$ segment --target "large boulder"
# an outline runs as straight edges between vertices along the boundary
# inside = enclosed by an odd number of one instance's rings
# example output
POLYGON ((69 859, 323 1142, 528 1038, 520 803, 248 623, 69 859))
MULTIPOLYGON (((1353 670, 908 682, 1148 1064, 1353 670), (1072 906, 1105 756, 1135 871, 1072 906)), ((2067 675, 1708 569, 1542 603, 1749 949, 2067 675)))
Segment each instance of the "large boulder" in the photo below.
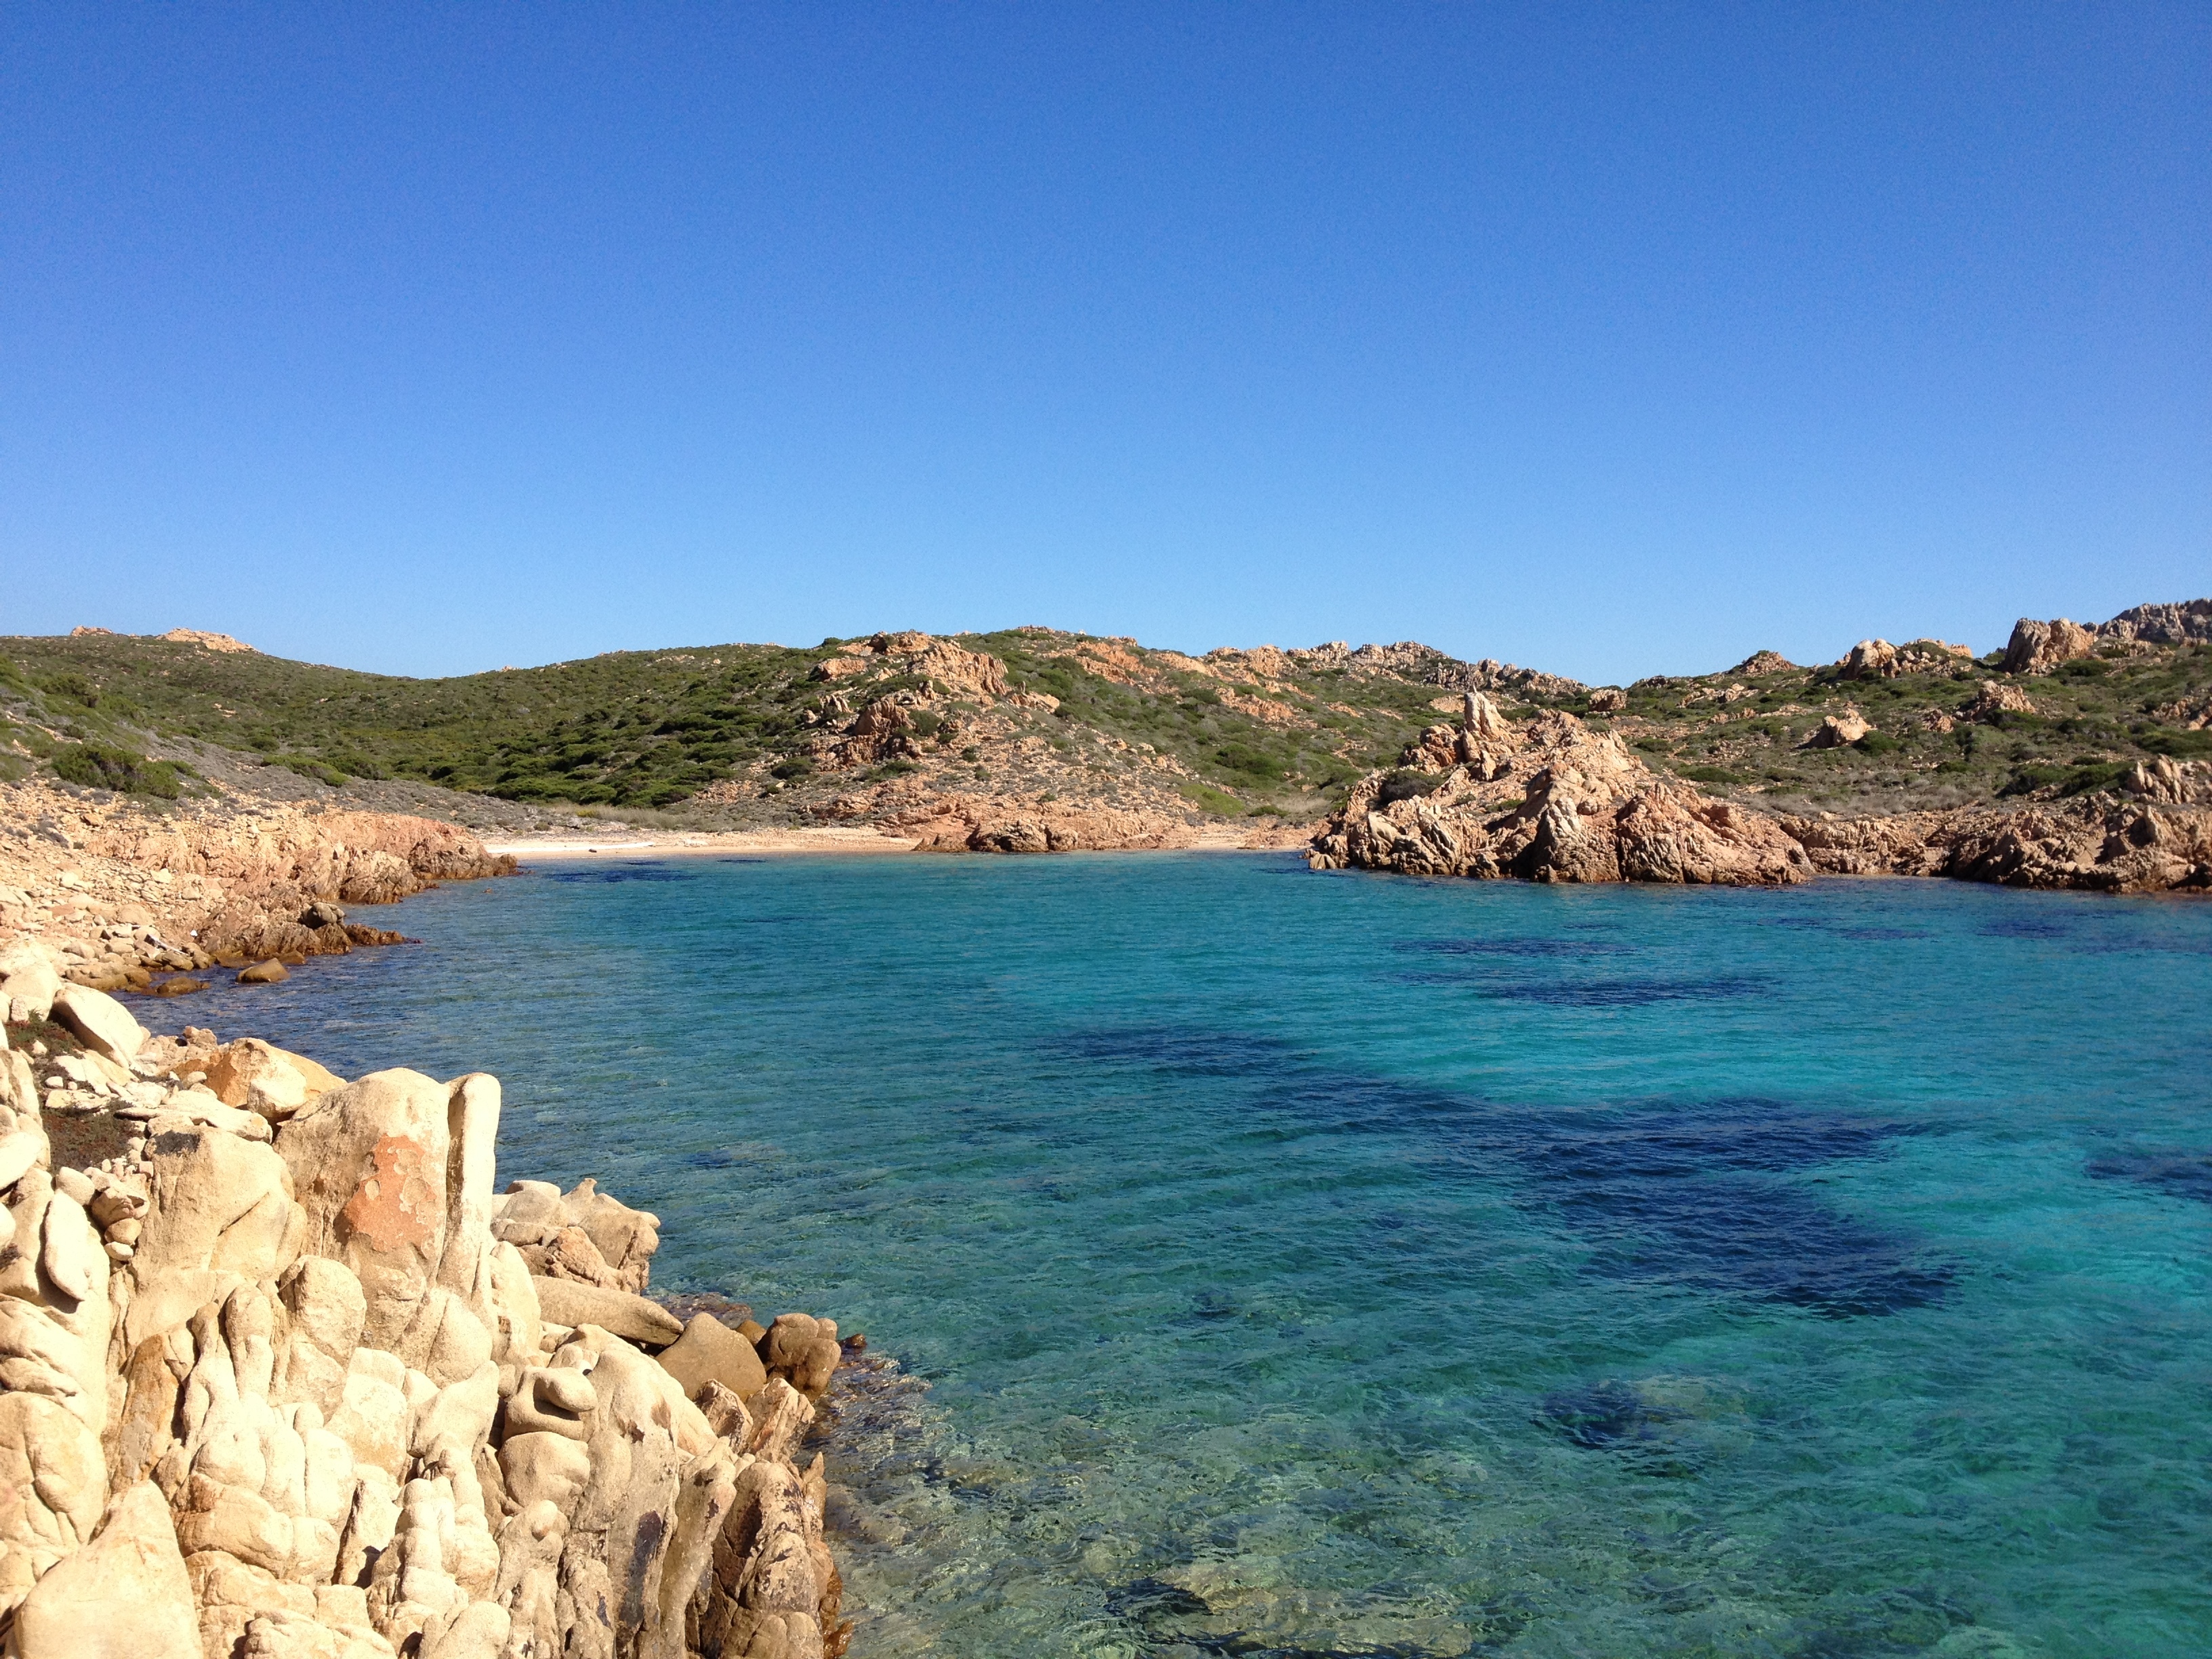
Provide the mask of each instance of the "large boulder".
POLYGON ((653 1302, 628 1292, 562 1279, 538 1278, 533 1283, 544 1321, 567 1327, 594 1326, 631 1342, 659 1348, 675 1344, 685 1328, 674 1316, 653 1302))
POLYGON ((404 1068, 378 1073, 317 1098, 279 1127, 276 1148, 290 1170, 304 1216, 304 1249, 344 1263, 360 1281, 368 1301, 363 1340, 425 1370, 442 1343, 455 1369, 480 1346, 488 1355, 495 1319, 489 1261, 492 1154, 500 1103, 496 1080, 478 1074, 446 1085, 404 1068))
POLYGON ((64 984, 52 996, 52 1016, 65 1024, 90 1050, 127 1069, 147 1039, 146 1030, 124 1006, 105 993, 75 984, 64 984))
POLYGON ((50 1017, 53 1003, 64 981, 51 963, 27 953, 0 975, 0 1006, 8 1023, 21 1024, 42 1022, 50 1017))
POLYGON ((200 1638, 191 1585, 167 1502, 153 1483, 141 1480, 125 1490, 108 1508, 94 1539, 43 1577, 16 1610, 8 1650, 12 1659, 147 1659, 197 1654, 200 1638))
POLYGON ((2007 646, 2002 666, 2006 673, 2037 675, 2045 674, 2065 663, 2092 655, 2098 643, 2097 635, 2089 629, 2062 617, 2046 622, 2021 617, 2017 622, 2007 646))
POLYGON ((743 1401, 749 1401, 766 1385, 769 1373, 753 1344, 702 1311, 684 1326, 682 1337, 658 1356, 660 1364, 678 1380, 687 1397, 696 1399, 702 1387, 709 1382, 720 1383, 743 1401))
POLYGON ((297 1258, 305 1244, 305 1217, 294 1200, 292 1173, 273 1146, 175 1112, 154 1118, 146 1146, 150 1200, 131 1269, 139 1289, 130 1316, 134 1342, 182 1322, 205 1300, 203 1273, 272 1279, 297 1258), (158 1327, 139 1307, 167 1301, 182 1291, 173 1320, 158 1327))
POLYGON ((1813 750, 1835 749, 1855 744, 1875 730, 1874 726, 1855 710, 1846 710, 1843 714, 1826 715, 1800 747, 1813 750))
POLYGON ((649 1283, 650 1262, 659 1243, 659 1217, 632 1209, 597 1188, 595 1181, 586 1178, 565 1194, 550 1182, 517 1181, 493 1202, 491 1225, 494 1237, 517 1248, 533 1274, 641 1292, 649 1283))
POLYGON ((344 1082, 316 1062, 256 1039, 244 1038, 224 1046, 204 1063, 205 1086, 227 1105, 253 1110, 273 1123, 288 1120, 311 1101, 344 1086, 344 1082))
POLYGON ((0 1392, 0 1619, 19 1606, 39 1580, 90 1539, 106 1498, 106 1473, 98 1432, 52 1398, 29 1392, 0 1392))

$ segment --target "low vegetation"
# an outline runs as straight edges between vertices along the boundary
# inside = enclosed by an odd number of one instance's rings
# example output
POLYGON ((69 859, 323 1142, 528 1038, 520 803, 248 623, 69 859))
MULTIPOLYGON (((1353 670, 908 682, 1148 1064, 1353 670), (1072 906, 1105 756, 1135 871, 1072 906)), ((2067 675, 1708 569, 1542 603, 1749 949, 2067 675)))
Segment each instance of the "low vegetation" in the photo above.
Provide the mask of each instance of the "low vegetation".
MULTIPOLYGON (((1485 677, 1511 719, 1559 707, 1617 732, 1651 764, 1723 795, 1844 811, 2076 794, 2112 787, 2138 760, 2212 755, 2202 714, 2212 697, 2212 647, 2112 647, 2038 678, 2005 677, 1994 656, 1881 679, 1753 660, 1765 672, 1652 678, 1598 699, 1573 682, 1498 675, 1426 650, 1216 653, 1202 659, 1079 634, 1024 629, 958 637, 958 646, 996 658, 1017 697, 985 709, 883 659, 860 682, 824 682, 815 668, 847 641, 804 650, 740 644, 613 654, 538 668, 416 681, 140 636, 94 635, 0 640, 0 766, 161 801, 198 790, 188 744, 212 744, 331 786, 353 779, 416 781, 523 802, 631 811, 677 808, 703 788, 786 817, 861 786, 925 782, 935 788, 1051 790, 1064 798, 1109 799, 1118 781, 1139 778, 1202 813, 1318 816, 1370 769, 1391 767, 1425 725, 1451 719, 1459 686, 1485 677), (840 729, 854 702, 902 696, 914 708, 907 754, 842 767, 823 759, 822 733, 840 729), (1807 746, 1826 717, 1852 713, 1872 729, 1838 748, 1807 746), (2008 685, 2032 706, 1999 708, 1984 685, 2008 685)), ((1418 791, 1418 773, 1393 778, 1392 791, 1418 791)))

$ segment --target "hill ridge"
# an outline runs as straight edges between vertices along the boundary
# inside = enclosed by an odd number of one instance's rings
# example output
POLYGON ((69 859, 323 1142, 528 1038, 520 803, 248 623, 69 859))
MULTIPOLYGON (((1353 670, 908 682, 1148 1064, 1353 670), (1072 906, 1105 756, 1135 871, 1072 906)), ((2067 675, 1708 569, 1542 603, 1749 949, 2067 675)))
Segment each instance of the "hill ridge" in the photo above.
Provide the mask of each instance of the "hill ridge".
POLYGON ((1213 647, 1201 656, 1043 625, 942 635, 890 630, 799 647, 743 643, 672 646, 427 680, 296 662, 191 629, 145 637, 100 631, 0 639, 0 765, 91 787, 192 790, 233 759, 336 792, 379 778, 495 798, 526 811, 672 811, 732 826, 805 822, 909 822, 946 798, 1200 820, 1262 816, 1310 822, 1340 806, 1364 776, 1395 768, 1468 690, 1497 698, 1510 719, 1570 713, 1617 734, 1654 769, 1760 808, 1866 811, 2081 793, 2110 786, 2136 762, 2212 753, 2212 599, 2142 604, 2094 626, 2022 618, 2004 650, 1979 656, 1939 641, 1861 641, 1834 664, 1807 668, 1762 651, 1717 674, 1650 676, 1626 686, 1597 686, 1486 658, 1470 662, 1421 642, 1213 647))

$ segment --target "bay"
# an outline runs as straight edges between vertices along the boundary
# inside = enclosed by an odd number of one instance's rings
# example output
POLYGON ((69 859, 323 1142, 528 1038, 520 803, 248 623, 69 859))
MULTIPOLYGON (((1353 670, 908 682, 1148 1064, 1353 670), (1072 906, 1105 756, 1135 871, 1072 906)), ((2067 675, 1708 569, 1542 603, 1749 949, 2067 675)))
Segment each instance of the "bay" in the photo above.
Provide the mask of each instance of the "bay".
POLYGON ((501 1176, 599 1182, 664 1220, 654 1284, 830 1314, 870 1340, 839 1405, 834 1514, 861 1656, 2212 1655, 2212 907, 1912 882, 1828 881, 1784 891, 1549 888, 1311 872, 1284 855, 1144 854, 1035 859, 597 860, 430 892, 374 916, 423 942, 311 963, 285 984, 139 1006, 150 1023, 265 1036, 351 1075, 392 1065, 502 1079, 501 1176))

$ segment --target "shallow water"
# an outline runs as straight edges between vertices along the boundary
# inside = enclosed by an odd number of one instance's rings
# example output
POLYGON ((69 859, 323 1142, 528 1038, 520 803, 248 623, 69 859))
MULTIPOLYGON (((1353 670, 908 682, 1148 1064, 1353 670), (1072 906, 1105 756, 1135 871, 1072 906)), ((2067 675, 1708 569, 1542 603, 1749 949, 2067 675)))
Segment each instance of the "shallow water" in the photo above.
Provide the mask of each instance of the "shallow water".
POLYGON ((426 943, 312 964, 284 985, 153 1005, 150 1019, 269 1035, 349 1074, 389 1064, 503 1079, 502 1174, 600 1180, 665 1220, 655 1283, 830 1313, 894 1362, 848 1395, 838 1508, 859 1656, 1502 1655, 2212 1655, 2212 904, 2012 893, 1953 884, 1832 882, 1784 892, 1539 888, 1310 872, 1282 856, 1157 855, 597 864, 432 892, 374 917, 426 943))

